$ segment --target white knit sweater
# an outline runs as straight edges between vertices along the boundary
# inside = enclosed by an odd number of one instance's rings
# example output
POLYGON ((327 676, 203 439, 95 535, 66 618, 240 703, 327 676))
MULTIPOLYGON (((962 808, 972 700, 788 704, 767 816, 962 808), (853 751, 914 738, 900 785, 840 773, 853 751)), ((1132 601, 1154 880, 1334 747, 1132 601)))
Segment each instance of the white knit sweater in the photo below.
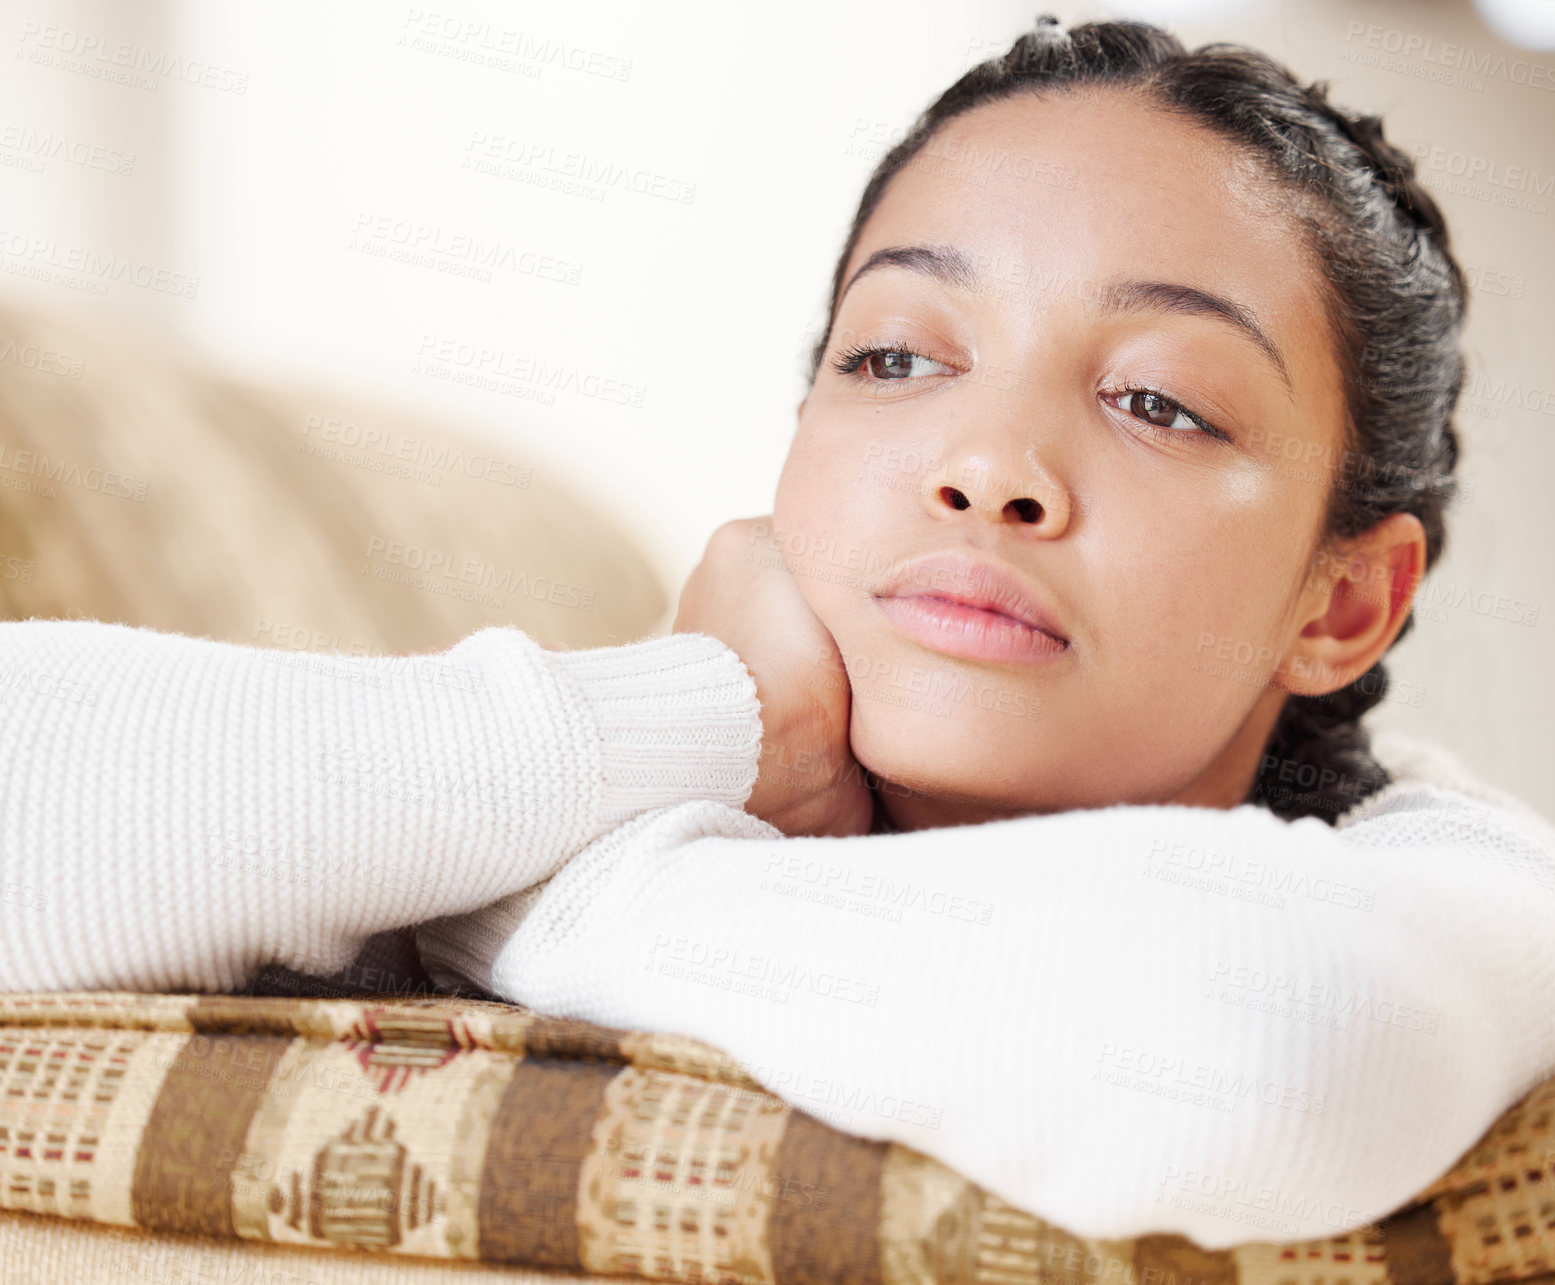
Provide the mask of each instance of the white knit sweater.
POLYGON ((486 627, 437 655, 359 659, 290 654, 94 621, 0 622, 0 989, 235 990, 271 961, 321 976, 348 965, 372 933, 412 924, 429 968, 545 1012, 697 1036, 731 1052, 774 1092, 839 1129, 918 1148, 1017 1206, 1087 1237, 1179 1232, 1207 1247, 1333 1235, 1389 1213, 1448 1168, 1510 1104, 1555 1070, 1555 829, 1512 797, 1472 780, 1450 755, 1397 738, 1379 739, 1378 754, 1403 778, 1329 826, 1311 817, 1290 824, 1257 807, 1123 806, 846 840, 791 838, 740 810, 755 780, 762 733, 754 683, 734 652, 708 635, 676 635, 591 651, 549 652, 512 627, 486 627))

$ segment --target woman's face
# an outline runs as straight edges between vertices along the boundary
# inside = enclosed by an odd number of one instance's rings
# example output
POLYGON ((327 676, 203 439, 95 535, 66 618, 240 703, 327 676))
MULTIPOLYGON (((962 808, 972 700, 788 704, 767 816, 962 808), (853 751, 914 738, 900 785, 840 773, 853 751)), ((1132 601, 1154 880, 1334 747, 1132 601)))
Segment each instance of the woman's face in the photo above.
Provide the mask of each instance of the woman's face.
POLYGON ((1313 587, 1311 563, 1343 431, 1343 391, 1322 304, 1320 275, 1278 189, 1221 139, 1123 92, 1008 98, 953 118, 892 182, 852 252, 825 357, 805 402, 774 502, 774 534, 813 611, 835 638, 852 682, 851 742, 858 762, 882 778, 881 803, 903 829, 1115 803, 1181 802, 1229 808, 1244 798, 1286 692, 1277 685, 1324 589, 1313 587), (983 597, 997 587, 990 566, 1042 611, 1059 642, 983 610, 934 596, 983 597), (907 565, 939 553, 953 560, 936 568, 907 565))

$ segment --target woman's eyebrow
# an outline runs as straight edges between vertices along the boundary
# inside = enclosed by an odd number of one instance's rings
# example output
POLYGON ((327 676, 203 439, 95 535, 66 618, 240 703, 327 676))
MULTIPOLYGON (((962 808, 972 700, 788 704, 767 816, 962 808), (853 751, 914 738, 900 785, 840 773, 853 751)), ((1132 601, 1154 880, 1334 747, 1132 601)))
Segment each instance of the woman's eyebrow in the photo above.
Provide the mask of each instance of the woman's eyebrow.
POLYGON ((969 257, 963 252, 951 246, 912 245, 883 248, 874 252, 851 277, 838 296, 837 306, 839 310, 849 290, 864 275, 881 267, 896 266, 937 279, 946 284, 969 290, 976 289, 980 279, 969 257))
MULTIPOLYGON (((1105 282, 1094 300, 1101 309, 1114 312, 1147 311, 1202 316, 1226 321, 1257 345, 1281 379, 1289 397, 1295 396, 1285 357, 1249 308, 1225 297, 1197 287, 1179 283, 1125 279, 1105 282)), ((872 253, 848 281, 838 298, 838 309, 850 288, 865 274, 884 267, 900 267, 961 289, 977 290, 981 279, 970 257, 953 246, 912 245, 883 248, 872 253)))
POLYGON ((1280 349, 1268 335, 1250 309, 1225 297, 1196 287, 1178 283, 1132 280, 1112 280, 1103 285, 1095 302, 1106 311, 1148 311, 1203 316, 1227 321, 1259 347, 1280 377, 1289 397, 1294 398, 1294 391, 1288 369, 1280 349))

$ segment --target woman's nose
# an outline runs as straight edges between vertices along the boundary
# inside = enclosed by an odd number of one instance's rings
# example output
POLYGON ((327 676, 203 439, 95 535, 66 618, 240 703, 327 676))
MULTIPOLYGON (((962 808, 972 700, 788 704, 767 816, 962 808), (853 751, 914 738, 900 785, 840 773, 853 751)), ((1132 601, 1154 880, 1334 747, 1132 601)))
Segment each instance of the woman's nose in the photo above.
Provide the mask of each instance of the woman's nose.
POLYGON ((1017 480, 1000 478, 969 465, 962 467, 952 478, 942 474, 930 482, 925 495, 925 502, 931 517, 944 518, 956 512, 968 512, 987 521, 1029 529, 1033 535, 1054 538, 1067 526, 1069 510, 1066 492, 1056 481, 1037 472, 1017 480))
MULTIPOLYGON (((1027 523, 1032 523, 1040 520, 1046 511, 1039 501, 1030 497, 1021 497, 1006 501, 1004 509, 1012 512, 1016 520, 1027 523)), ((956 510, 964 510, 972 507, 972 502, 961 489, 947 485, 943 485, 939 488, 938 497, 943 503, 956 510)))

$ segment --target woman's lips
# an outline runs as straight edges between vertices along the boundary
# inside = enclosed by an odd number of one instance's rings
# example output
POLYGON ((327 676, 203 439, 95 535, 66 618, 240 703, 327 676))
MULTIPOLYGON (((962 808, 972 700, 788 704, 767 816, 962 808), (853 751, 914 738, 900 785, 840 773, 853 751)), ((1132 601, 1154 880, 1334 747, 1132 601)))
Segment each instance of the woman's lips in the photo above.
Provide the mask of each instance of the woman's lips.
POLYGON ((978 660, 1038 663, 1055 658, 1068 650, 1067 643, 999 612, 927 595, 878 597, 874 600, 893 626, 906 637, 943 654, 978 660))

